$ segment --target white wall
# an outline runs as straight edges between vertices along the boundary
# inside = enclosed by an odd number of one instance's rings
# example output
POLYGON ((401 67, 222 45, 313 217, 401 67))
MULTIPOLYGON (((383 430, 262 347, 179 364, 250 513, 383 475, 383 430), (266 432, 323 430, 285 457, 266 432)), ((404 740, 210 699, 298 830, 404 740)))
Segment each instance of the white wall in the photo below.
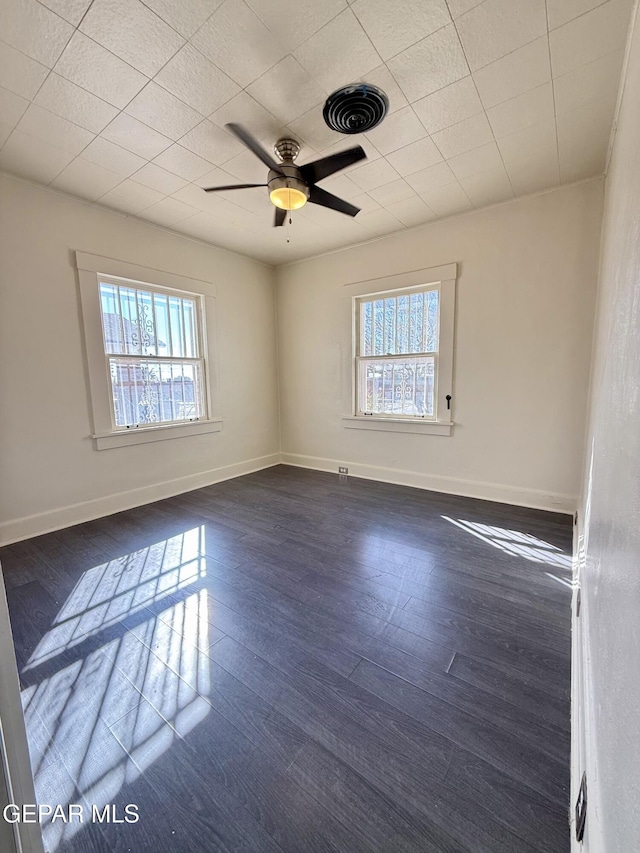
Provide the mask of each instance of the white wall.
POLYGON ((278 269, 277 299, 282 451, 284 461, 335 471, 339 463, 348 465, 353 474, 551 509, 573 510, 579 490, 602 206, 602 180, 596 180, 440 222, 278 269), (351 348, 348 331, 341 320, 343 284, 450 263, 459 263, 454 390, 454 432, 450 437, 344 429, 341 387, 351 348))
POLYGON ((593 370, 583 495, 579 512, 578 580, 582 588, 580 618, 574 618, 573 727, 573 799, 582 773, 586 769, 588 785, 588 807, 584 849, 590 853, 623 853, 640 850, 640 159, 640 26, 636 23, 606 189, 593 370))
POLYGON ((273 270, 260 263, 1 175, 0 182, 0 374, 0 542, 26 536, 155 499, 276 462, 279 456, 273 270), (221 413, 224 420, 222 432, 96 452, 93 445, 82 336, 78 284, 73 249, 213 282, 217 288, 217 327, 221 413))

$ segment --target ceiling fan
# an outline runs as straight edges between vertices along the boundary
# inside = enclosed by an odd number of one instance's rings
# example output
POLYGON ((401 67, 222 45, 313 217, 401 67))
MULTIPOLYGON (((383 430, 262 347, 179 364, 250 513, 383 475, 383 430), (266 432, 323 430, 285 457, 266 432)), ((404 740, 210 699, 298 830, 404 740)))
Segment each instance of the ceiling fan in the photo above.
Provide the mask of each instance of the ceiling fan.
POLYGON ((268 187, 270 199, 276 208, 274 226, 282 226, 289 211, 298 209, 308 202, 326 207, 353 217, 359 212, 359 208, 317 186, 317 182, 337 172, 366 157, 365 151, 359 146, 325 157, 304 165, 298 166, 294 162, 301 148, 294 139, 280 139, 273 147, 281 162, 276 162, 252 135, 244 127, 230 122, 226 127, 269 168, 267 183, 261 184, 243 184, 219 186, 204 188, 205 192, 210 192, 259 187, 268 187))

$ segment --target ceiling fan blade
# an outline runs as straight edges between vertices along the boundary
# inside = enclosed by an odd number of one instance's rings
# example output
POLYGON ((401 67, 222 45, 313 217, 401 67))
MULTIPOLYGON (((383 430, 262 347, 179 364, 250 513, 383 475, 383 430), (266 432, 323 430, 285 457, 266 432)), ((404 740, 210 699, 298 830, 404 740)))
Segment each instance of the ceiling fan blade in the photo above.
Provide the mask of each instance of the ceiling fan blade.
POLYGON ((360 145, 356 147, 328 156, 304 165, 300 167, 300 171, 303 178, 309 184, 316 183, 325 178, 361 160, 366 158, 366 153, 360 145))
POLYGON ((288 212, 284 209, 278 208, 276 206, 275 210, 274 223, 274 227, 278 227, 283 225, 286 218, 288 212))
POLYGON ((353 217, 356 216, 360 209, 340 198, 315 185, 310 188, 309 202, 329 208, 353 217))
POLYGON ((244 128, 240 125, 233 123, 228 123, 224 126, 232 133, 248 148, 269 168, 279 174, 282 174, 279 164, 269 155, 255 138, 244 128))
POLYGON ((240 184, 236 185, 227 185, 203 188, 205 192, 210 192, 227 190, 240 189, 259 187, 266 187, 268 184, 240 184))

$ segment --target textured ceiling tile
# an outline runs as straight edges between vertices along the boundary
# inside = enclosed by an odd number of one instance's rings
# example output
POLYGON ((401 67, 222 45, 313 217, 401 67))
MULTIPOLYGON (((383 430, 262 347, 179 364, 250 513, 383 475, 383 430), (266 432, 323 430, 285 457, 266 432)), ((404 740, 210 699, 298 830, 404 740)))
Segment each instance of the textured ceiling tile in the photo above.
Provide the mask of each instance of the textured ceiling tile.
POLYGON ((171 139, 175 141, 191 130, 202 121, 203 116, 151 80, 126 108, 126 112, 171 139))
POLYGON ((74 158, 74 154, 56 147, 40 139, 14 129, 0 153, 0 169, 11 173, 40 183, 47 184, 74 158))
POLYGON ((337 142, 344 141, 345 137, 329 128, 324 121, 321 109, 314 108, 294 121, 289 123, 289 127, 296 138, 306 143, 314 150, 321 150, 337 142))
POLYGON ((460 184, 474 207, 480 207, 501 202, 513 198, 514 193, 503 165, 502 164, 495 168, 460 179, 460 184))
POLYGON ((454 20, 460 17, 471 9, 481 4, 485 0, 446 0, 451 14, 454 20))
POLYGON ((604 172, 610 135, 610 124, 615 106, 615 99, 604 98, 579 107, 558 117, 558 140, 560 176, 563 183, 599 175, 604 172))
POLYGON ((547 4, 549 25, 549 29, 555 29, 591 10, 598 6, 602 5, 607 0, 547 0, 547 4))
POLYGON ((281 0, 248 0, 248 4, 288 51, 292 51, 309 38, 334 17, 347 8, 346 0, 297 0, 284 6, 281 0))
POLYGON ((410 198, 415 195, 414 191, 406 180, 401 179, 397 179, 380 187, 370 190, 368 194, 381 205, 385 207, 394 202, 398 202, 410 198))
POLYGON ((164 194, 140 184, 131 179, 127 179, 120 184, 114 191, 119 197, 130 201, 135 206, 137 210, 141 210, 162 200, 164 194))
POLYGON ((414 109, 429 133, 437 132, 477 114, 483 112, 483 107, 471 76, 467 76, 414 103, 414 109))
POLYGON ((6 122, 7 121, 0 120, 0 150, 11 134, 14 128, 11 124, 6 122))
POLYGON ((18 129, 51 145, 76 155, 92 141, 94 134, 34 104, 31 104, 20 121, 18 129))
POLYGON ((456 21, 456 25, 467 59, 473 72, 512 52, 547 33, 545 0, 485 0, 485 2, 475 7, 456 21))
POLYGON ((388 211, 407 227, 413 227, 427 222, 436 218, 435 214, 421 198, 414 194, 412 197, 399 202, 392 203, 387 206, 388 211))
POLYGON ((35 98, 34 103, 94 133, 99 133, 118 113, 118 109, 64 78, 52 72, 48 77, 35 98))
MULTIPOLYGON (((216 180, 216 183, 265 183, 268 175, 268 168, 250 151, 244 148, 241 152, 225 162, 224 167, 225 171, 229 173, 231 179, 216 180)), ((272 153, 271 148, 268 148, 269 153, 272 153)))
POLYGON ((99 204, 111 210, 115 210, 123 213, 132 214, 137 214, 143 207, 143 205, 127 196, 121 195, 117 192, 118 186, 112 190, 104 194, 98 201, 99 204))
POLYGON ((538 156, 513 165, 507 164, 507 171, 516 196, 532 193, 558 185, 560 181, 559 168, 557 152, 555 151, 544 157, 538 156))
POLYGON ((192 181, 196 181, 208 172, 211 168, 211 164, 202 158, 178 144, 174 144, 154 158, 154 162, 158 165, 186 180, 192 181))
POLYGON ((414 45, 389 61, 388 66, 409 101, 413 102, 430 94, 469 74, 467 63, 454 26, 445 27, 414 45))
POLYGON ((449 159, 493 140, 493 134, 485 113, 481 113, 433 134, 432 138, 445 159, 449 159))
POLYGON ((57 73, 120 109, 124 108, 135 95, 143 88, 147 81, 145 76, 80 32, 76 31, 61 56, 54 69, 57 73))
POLYGON ((361 193, 349 198, 350 203, 359 208, 362 213, 367 213, 379 209, 380 205, 367 193, 361 193))
POLYGON ((16 126, 25 112, 29 105, 29 101, 10 91, 8 89, 0 88, 0 115, 4 123, 12 129, 16 126))
POLYGON ((556 123, 554 119, 550 119, 511 134, 500 138, 497 143, 505 163, 509 165, 527 160, 536 156, 547 156, 557 148, 557 136, 556 123))
POLYGON ((74 26, 78 25, 92 0, 39 0, 42 4, 74 26))
POLYGON ((395 0, 391 3, 386 0, 358 0, 352 6, 352 10, 361 23, 381 57, 386 61, 452 21, 445 0, 395 0))
POLYGON ((591 101, 602 98, 616 96, 620 82, 620 76, 624 53, 623 49, 609 54, 559 77, 554 80, 556 111, 558 115, 567 112, 591 101))
POLYGON ((496 138, 502 137, 544 121, 552 120, 554 116, 554 97, 552 83, 546 83, 540 86, 488 110, 488 117, 496 138))
POLYGON ((149 9, 138 0, 95 0, 80 25, 81 31, 123 60, 151 78, 184 45, 184 39, 149 9))
POLYGON ((389 116, 377 127, 370 131, 366 135, 379 151, 384 155, 410 144, 426 136, 426 130, 411 107, 407 106, 389 116))
POLYGON ((246 86, 275 64, 285 55, 286 51, 243 0, 225 0, 221 7, 210 17, 192 38, 192 44, 242 87, 246 86))
POLYGON ((368 231, 370 235, 379 236, 391 233, 394 231, 400 230, 404 227, 402 223, 386 210, 381 208, 368 213, 362 213, 358 215, 358 224, 368 231))
POLYGON ((0 81, 5 88, 28 99, 32 99, 44 81, 49 71, 47 67, 0 41, 0 81))
POLYGON ((282 122, 286 124, 298 118, 312 108, 318 106, 320 110, 326 97, 324 90, 314 81, 293 56, 288 55, 248 87, 249 94, 282 122))
POLYGON ((52 68, 73 32, 73 26, 34 0, 4 0, 0 5, 0 31, 4 42, 46 66, 52 68))
POLYGON ((221 5, 222 0, 179 0, 145 0, 145 5, 151 9, 170 26, 187 39, 191 37, 207 19, 221 5))
POLYGON ((52 183, 53 187, 62 190, 78 197, 94 201, 121 183, 123 179, 121 175, 78 157, 69 164, 56 178, 52 183))
POLYGON ((339 172, 327 178, 322 180, 322 187, 337 195, 345 198, 361 194, 360 188, 350 179, 348 175, 343 172, 339 172))
POLYGON ((186 185, 187 181, 162 168, 154 163, 146 163, 142 168, 135 172, 133 178, 136 182, 162 193, 169 196, 186 185))
POLYGON ((210 120, 221 129, 228 123, 238 123, 244 126, 259 140, 269 140, 269 145, 276 141, 284 124, 270 113, 246 92, 241 92, 209 116, 210 120))
POLYGON ((431 138, 427 137, 394 152, 388 156, 388 160, 398 172, 401 176, 409 176, 435 164, 442 160, 441 154, 431 138))
POLYGON ((416 192, 421 193, 431 189, 436 189, 451 183, 455 183, 456 179, 448 164, 444 160, 432 166, 423 169, 411 175, 410 182, 416 192))
POLYGON ((197 214, 197 209, 174 198, 166 198, 145 209, 144 214, 144 218, 157 224, 160 224, 168 227, 180 221, 197 214))
POLYGON ((171 144, 171 140, 131 116, 121 112, 101 133, 104 138, 148 160, 156 156, 171 144))
POLYGON ((336 17, 295 51, 295 57, 314 79, 329 92, 341 86, 360 81, 368 72, 380 66, 380 58, 352 11, 348 9, 336 17))
POLYGON ((232 135, 209 121, 205 120, 180 140, 181 145, 214 165, 219 165, 243 150, 242 144, 232 135))
POLYGON ((502 159, 495 142, 491 142, 452 158, 447 161, 456 178, 461 179, 476 174, 497 168, 502 165, 502 159))
POLYGON ((82 159, 99 165, 111 171, 127 177, 142 167, 146 161, 141 157, 101 137, 96 137, 82 152, 82 159))
MULTIPOLYGON (((209 207, 209 203, 216 198, 215 194, 206 194, 199 185, 192 184, 188 184, 183 187, 172 194, 172 197, 185 203, 201 211, 206 211, 209 207)), ((210 184, 205 178, 202 182, 203 186, 210 184)))
POLYGON ((629 9, 625 3, 611 1, 557 29, 550 34, 551 61, 554 77, 562 75, 616 50, 624 49, 629 22, 629 9))
POLYGON ((474 73, 474 79, 481 99, 485 107, 489 108, 539 86, 551 79, 548 38, 543 37, 474 73))
POLYGON ((364 78, 363 82, 376 86, 382 89, 388 97, 389 103, 389 114, 407 105, 408 101, 392 75, 386 65, 382 65, 377 68, 367 73, 364 78))
POLYGON ((365 191, 369 191, 400 177, 396 171, 384 158, 378 160, 350 170, 349 176, 360 189, 365 191))
POLYGON ((430 189, 420 194, 421 197, 425 202, 434 212, 440 218, 457 214, 472 209, 471 203, 459 183, 456 181, 441 187, 430 189))
POLYGON ((154 81, 206 117, 240 92, 240 87, 190 44, 186 44, 155 77, 154 81))

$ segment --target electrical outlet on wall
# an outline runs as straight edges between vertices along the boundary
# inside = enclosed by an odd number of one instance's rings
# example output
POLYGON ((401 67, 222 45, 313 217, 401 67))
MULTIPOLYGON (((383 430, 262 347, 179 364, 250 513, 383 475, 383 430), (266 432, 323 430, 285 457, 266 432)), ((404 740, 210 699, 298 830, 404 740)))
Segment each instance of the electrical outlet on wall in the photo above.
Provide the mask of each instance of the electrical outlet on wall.
POLYGON ((338 471, 339 475, 348 475, 349 471, 348 467, 344 466, 339 466, 338 471))

